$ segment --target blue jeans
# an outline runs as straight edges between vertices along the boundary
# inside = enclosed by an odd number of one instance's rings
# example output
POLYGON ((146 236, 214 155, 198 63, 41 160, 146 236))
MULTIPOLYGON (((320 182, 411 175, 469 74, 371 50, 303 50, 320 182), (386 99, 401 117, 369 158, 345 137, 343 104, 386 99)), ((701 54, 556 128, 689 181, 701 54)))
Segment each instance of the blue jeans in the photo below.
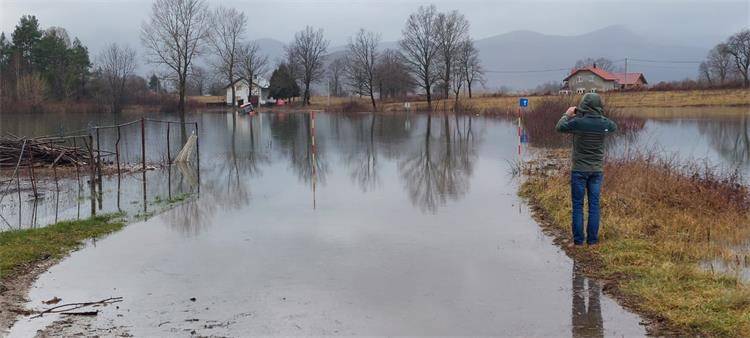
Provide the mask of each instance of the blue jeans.
POLYGON ((594 244, 598 243, 598 233, 600 221, 600 194, 603 177, 603 172, 591 172, 571 171, 571 178, 572 212, 572 228, 574 244, 581 245, 584 243, 584 237, 587 244, 594 244), (583 227, 583 213, 584 195, 588 196, 588 222, 585 237, 583 227))

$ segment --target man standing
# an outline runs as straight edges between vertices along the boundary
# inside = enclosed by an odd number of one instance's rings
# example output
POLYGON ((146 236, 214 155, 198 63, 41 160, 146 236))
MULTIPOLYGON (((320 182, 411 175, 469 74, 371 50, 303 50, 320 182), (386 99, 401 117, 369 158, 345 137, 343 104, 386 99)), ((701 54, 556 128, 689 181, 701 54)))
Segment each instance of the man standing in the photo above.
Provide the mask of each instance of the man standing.
POLYGON ((596 93, 586 93, 577 107, 570 107, 556 125, 556 131, 573 134, 573 143, 571 181, 572 205, 572 220, 573 244, 577 246, 583 245, 585 240, 588 245, 596 245, 598 241, 598 234, 600 219, 600 192, 603 179, 604 140, 605 136, 615 131, 617 127, 614 122, 603 116, 602 98, 596 93), (583 227, 583 209, 584 195, 588 197, 588 221, 585 237, 583 227))

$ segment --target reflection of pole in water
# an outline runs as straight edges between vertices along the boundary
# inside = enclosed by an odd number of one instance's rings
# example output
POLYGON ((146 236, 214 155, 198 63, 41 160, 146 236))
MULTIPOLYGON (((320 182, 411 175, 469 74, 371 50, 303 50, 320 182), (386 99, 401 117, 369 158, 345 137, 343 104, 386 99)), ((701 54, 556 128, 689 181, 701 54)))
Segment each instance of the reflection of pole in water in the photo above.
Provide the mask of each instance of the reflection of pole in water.
POLYGON ((82 188, 80 178, 80 173, 78 164, 77 163, 75 164, 76 170, 76 174, 78 191, 77 198, 77 219, 80 219, 80 210, 82 197, 81 196, 82 188))
POLYGON ((168 197, 171 202, 172 197, 172 193, 171 184, 172 183, 171 166, 170 164, 167 165, 168 171, 168 197))
POLYGON ((55 204, 55 223, 59 222, 58 221, 59 201, 59 194, 60 192, 58 178, 56 167, 56 164, 53 164, 53 168, 55 184, 56 188, 55 199, 56 199, 55 204))
POLYGON ((198 123, 196 122, 193 124, 195 125, 196 145, 196 159, 197 179, 198 183, 197 184, 197 191, 199 195, 200 193, 200 187, 201 183, 200 178, 200 151, 199 144, 200 140, 198 128, 198 123))
POLYGON ((146 177, 146 173, 145 169, 142 173, 142 180, 143 204, 143 209, 144 215, 147 211, 147 193, 146 189, 147 189, 146 177))
POLYGON ((30 228, 36 228, 37 220, 38 198, 37 200, 36 197, 33 201, 32 212, 30 220, 30 228))
POLYGON ((315 134, 316 136, 315 129, 315 113, 313 110, 310 114, 311 124, 311 145, 312 175, 312 182, 313 204, 313 209, 316 210, 316 182, 317 178, 316 161, 316 149, 315 134))
POLYGON ((119 145, 121 137, 120 128, 117 124, 116 130, 117 134, 117 138, 115 144, 116 167, 117 173, 117 205, 118 211, 122 211, 120 206, 121 192, 121 175, 120 164, 119 145))
POLYGON ((88 136, 88 142, 85 142, 89 155, 89 181, 90 195, 91 211, 90 216, 96 216, 96 186, 95 182, 96 178, 93 150, 93 137, 90 133, 88 136))

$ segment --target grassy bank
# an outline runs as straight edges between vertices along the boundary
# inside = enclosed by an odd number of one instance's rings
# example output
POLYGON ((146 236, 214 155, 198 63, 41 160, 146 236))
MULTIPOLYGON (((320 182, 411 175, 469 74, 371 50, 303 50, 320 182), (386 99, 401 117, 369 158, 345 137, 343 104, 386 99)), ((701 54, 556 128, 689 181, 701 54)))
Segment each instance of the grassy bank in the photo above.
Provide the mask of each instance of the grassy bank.
POLYGON ((609 104, 615 107, 622 108, 664 107, 688 107, 711 106, 746 106, 750 105, 750 92, 746 89, 719 89, 715 90, 662 91, 621 92, 605 93, 605 98, 609 104))
MULTIPOLYGON (((616 92, 602 93, 605 100, 610 107, 617 108, 670 108, 713 106, 750 106, 750 95, 747 90, 735 89, 719 89, 717 90, 663 91, 616 92)), ((478 96, 471 99, 465 97, 460 99, 461 105, 465 110, 482 114, 502 114, 515 111, 518 106, 518 96, 478 96)), ((447 109, 452 110, 454 102, 450 100, 438 100, 433 103, 433 108, 437 110, 447 109)), ((403 102, 394 102, 383 104, 383 111, 403 111, 403 102)), ((549 96, 543 96, 529 95, 530 105, 532 107, 549 96)), ((420 101, 411 103, 411 110, 423 110, 427 108, 426 102, 420 101)), ((580 98, 580 95, 572 95, 573 98, 580 98)))
POLYGON ((101 236, 121 229, 124 225, 117 214, 98 216, 85 220, 67 221, 61 222, 42 228, 29 229, 0 232, 0 280, 5 279, 38 262, 49 259, 57 259, 64 256, 81 245, 84 240, 101 236))
MULTIPOLYGON (((574 258, 586 261, 589 275, 607 281, 614 293, 624 302, 650 318, 663 322, 678 333, 724 336, 742 336, 750 332, 750 288, 731 275, 709 272, 700 263, 717 259, 734 260, 747 259, 747 253, 737 253, 729 249, 747 240, 750 226, 750 200, 747 189, 736 175, 729 173, 718 174, 702 165, 686 165, 651 154, 636 154, 607 162, 605 169, 605 179, 601 201, 602 213, 601 245, 597 248, 567 249, 574 258)), ((531 202, 541 223, 554 229, 560 244, 570 241, 570 212, 571 208, 567 151, 549 152, 548 157, 531 163, 525 169, 526 178, 519 193, 531 202)))

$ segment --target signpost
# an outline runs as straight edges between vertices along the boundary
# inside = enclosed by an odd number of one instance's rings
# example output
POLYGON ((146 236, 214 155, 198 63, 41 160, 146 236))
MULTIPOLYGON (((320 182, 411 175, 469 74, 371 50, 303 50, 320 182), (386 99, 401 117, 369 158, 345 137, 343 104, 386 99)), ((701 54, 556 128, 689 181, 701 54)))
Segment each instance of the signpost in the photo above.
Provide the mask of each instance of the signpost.
POLYGON ((518 147, 518 154, 520 158, 523 144, 528 143, 528 136, 523 129, 522 124, 522 111, 528 107, 529 103, 529 98, 520 97, 519 100, 519 105, 517 121, 518 127, 518 136, 519 140, 518 147))

